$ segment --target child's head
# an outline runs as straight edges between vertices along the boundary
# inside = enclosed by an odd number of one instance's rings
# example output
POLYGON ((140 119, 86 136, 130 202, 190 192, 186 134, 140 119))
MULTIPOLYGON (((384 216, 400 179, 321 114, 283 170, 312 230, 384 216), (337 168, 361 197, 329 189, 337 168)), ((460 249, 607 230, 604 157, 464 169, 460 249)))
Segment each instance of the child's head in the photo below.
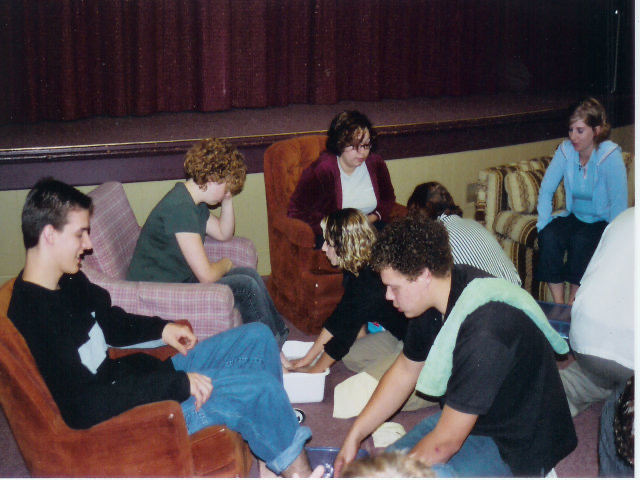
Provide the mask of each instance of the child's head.
POLYGON ((22 228, 24 245, 26 249, 34 248, 38 243, 41 234, 46 225, 52 225, 57 231, 62 231, 68 219, 69 212, 75 210, 87 210, 91 214, 93 210, 92 198, 84 194, 73 187, 52 178, 46 178, 37 182, 28 194, 22 212, 22 228))
POLYGON ((321 222, 324 237, 327 247, 334 249, 338 266, 357 275, 359 270, 370 260, 371 248, 376 239, 376 233, 363 213, 356 209, 349 208, 338 210, 325 217, 321 222))
POLYGON ((430 467, 421 461, 408 455, 402 451, 392 451, 356 460, 349 464, 342 473, 340 477, 349 478, 432 478, 437 477, 430 467))
POLYGON ((234 146, 225 140, 214 138, 208 138, 199 141, 190 148, 186 155, 184 170, 187 180, 192 179, 203 190, 208 182, 225 183, 233 196, 242 190, 246 177, 246 168, 243 157, 234 146))

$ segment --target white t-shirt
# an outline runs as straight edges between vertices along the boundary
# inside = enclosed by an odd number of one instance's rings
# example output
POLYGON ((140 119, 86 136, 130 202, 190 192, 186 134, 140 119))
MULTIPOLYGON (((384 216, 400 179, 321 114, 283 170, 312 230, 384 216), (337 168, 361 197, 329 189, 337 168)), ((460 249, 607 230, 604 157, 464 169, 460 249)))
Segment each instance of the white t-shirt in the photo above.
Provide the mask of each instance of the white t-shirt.
POLYGON ((370 176, 367 167, 364 163, 355 169, 351 175, 346 175, 339 163, 342 191, 342 208, 356 208, 366 215, 375 210, 377 206, 377 201, 370 176))
POLYGON ((572 348, 579 353, 590 355, 610 360, 630 369, 634 368, 634 220, 635 211, 633 207, 618 215, 605 230, 581 281, 571 313, 572 318, 569 338, 572 348))

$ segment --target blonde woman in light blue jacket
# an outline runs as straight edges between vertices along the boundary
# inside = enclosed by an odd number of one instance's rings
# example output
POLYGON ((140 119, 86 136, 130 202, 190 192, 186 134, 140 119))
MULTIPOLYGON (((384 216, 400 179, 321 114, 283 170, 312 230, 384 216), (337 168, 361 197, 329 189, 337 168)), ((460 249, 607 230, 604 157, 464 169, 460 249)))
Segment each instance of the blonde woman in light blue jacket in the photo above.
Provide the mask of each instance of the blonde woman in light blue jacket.
POLYGON ((603 106, 594 98, 586 98, 573 106, 569 120, 569 138, 558 147, 542 181, 537 205, 538 217, 537 227, 540 253, 536 273, 537 279, 548 283, 554 303, 564 303, 564 281, 570 282, 570 291, 567 303, 572 304, 583 274, 606 226, 620 213, 628 207, 627 176, 619 145, 608 140, 610 129, 603 106), (566 210, 552 216, 552 198, 561 180, 563 180, 566 194, 566 210))

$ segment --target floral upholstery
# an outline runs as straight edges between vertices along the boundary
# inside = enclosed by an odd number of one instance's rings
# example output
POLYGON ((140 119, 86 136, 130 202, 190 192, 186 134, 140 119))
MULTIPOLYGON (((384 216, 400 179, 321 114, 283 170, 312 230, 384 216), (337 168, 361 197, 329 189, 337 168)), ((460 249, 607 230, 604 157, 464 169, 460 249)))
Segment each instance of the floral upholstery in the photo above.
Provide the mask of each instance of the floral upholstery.
MULTIPOLYGON (((519 272, 523 285, 536 299, 551 301, 550 293, 544 283, 537 282, 533 277, 534 267, 537 263, 538 255, 537 230, 537 201, 541 182, 552 157, 546 156, 510 164, 492 167, 480 172, 478 178, 478 188, 475 205, 475 218, 492 232, 519 272)), ((623 158, 627 169, 629 188, 630 205, 634 204, 634 156, 624 151, 623 158)), ((565 206, 565 192, 562 182, 553 197, 553 211, 562 210, 565 206)))
MULTIPOLYGON (((233 295, 228 286, 219 284, 194 284, 139 282, 125 281, 126 273, 134 251, 140 228, 121 184, 116 182, 107 182, 89 193, 94 202, 94 211, 91 221, 91 238, 93 245, 93 252, 84 258, 83 270, 90 280, 108 290, 111 295, 113 303, 132 313, 147 315, 156 315, 170 320, 187 319, 191 322, 195 334, 202 339, 241 324, 243 319, 234 307, 233 295)), ((210 259, 218 259, 226 255, 237 266, 257 267, 257 254, 253 243, 246 238, 235 237, 226 243, 207 238, 205 242, 205 249, 210 259)))

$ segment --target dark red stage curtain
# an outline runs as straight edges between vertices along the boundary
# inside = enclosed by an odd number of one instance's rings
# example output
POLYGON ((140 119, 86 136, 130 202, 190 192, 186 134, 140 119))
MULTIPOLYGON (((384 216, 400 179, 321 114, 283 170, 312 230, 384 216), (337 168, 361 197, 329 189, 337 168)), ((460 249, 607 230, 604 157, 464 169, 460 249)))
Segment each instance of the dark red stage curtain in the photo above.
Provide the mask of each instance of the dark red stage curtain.
POLYGON ((609 0, 546 2, 481 0, 265 0, 10 0, 1 2, 0 54, 6 69, 0 87, 9 94, 0 101, 0 123, 48 120, 69 120, 98 115, 120 116, 182 111, 214 111, 235 108, 279 106, 296 103, 329 104, 344 100, 368 100, 495 93, 502 89, 552 90, 567 87, 578 89, 602 82, 602 72, 593 66, 607 39, 597 38, 609 0))

